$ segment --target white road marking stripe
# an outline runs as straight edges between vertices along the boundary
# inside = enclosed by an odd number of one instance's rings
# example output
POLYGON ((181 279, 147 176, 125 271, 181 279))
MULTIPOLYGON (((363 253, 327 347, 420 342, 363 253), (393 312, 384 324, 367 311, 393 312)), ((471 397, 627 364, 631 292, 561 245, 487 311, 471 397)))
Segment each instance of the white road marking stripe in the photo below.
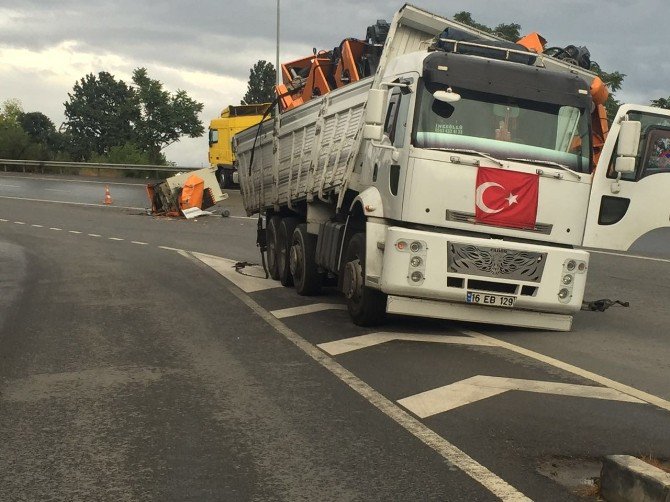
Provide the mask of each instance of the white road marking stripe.
POLYGON ((101 235, 99 234, 88 233, 87 235, 93 237, 101 237, 101 235))
POLYGON ((660 262, 670 263, 670 259, 659 258, 643 256, 639 255, 632 255, 620 253, 592 250, 588 250, 589 253, 594 253, 614 256, 644 260, 660 262))
POLYGON ((0 218, 0 222, 9 222, 7 221, 9 220, 5 219, 0 218))
POLYGON ((179 252, 184 251, 183 249, 170 247, 164 246, 158 246, 158 248, 166 250, 175 251, 179 252))
POLYGON ((247 266, 242 271, 245 275, 236 271, 234 267, 236 261, 205 254, 193 252, 193 256, 212 268, 245 292, 248 293, 282 287, 280 283, 269 279, 265 279, 265 274, 261 266, 247 266))
POLYGON ((146 208, 134 207, 111 205, 88 203, 74 202, 39 199, 20 197, 4 196, 0 196, 0 199, 23 200, 33 202, 44 202, 61 204, 72 205, 86 206, 95 207, 108 207, 120 209, 124 209, 144 211, 146 210, 146 208))
POLYGON ((74 234, 81 234, 82 232, 74 230, 70 230, 67 232, 74 234))
POLYGON ((31 224, 32 227, 39 228, 43 228, 43 225, 35 224, 31 224))
POLYGON ((15 188, 19 188, 21 187, 17 185, 5 184, 0 184, 1 187, 15 188))
POLYGON ((228 216, 228 218, 239 219, 257 220, 257 217, 236 216, 231 215, 232 216, 228 216))
POLYGON ((63 229, 56 227, 51 227, 48 229, 56 231, 60 231, 63 229))
POLYGON ((295 316, 303 315, 328 310, 345 310, 347 309, 346 305, 340 304, 317 303, 314 304, 296 307, 274 310, 270 312, 274 316, 279 319, 295 316))
POLYGON ((595 382, 626 394, 668 411, 670 411, 670 402, 664 399, 592 372, 539 353, 533 351, 474 331, 462 330, 462 333, 473 337, 480 340, 490 342, 491 345, 501 347, 544 363, 595 382))
POLYGON ((25 225, 27 223, 20 221, 14 221, 15 224, 21 225, 25 225))
POLYGON ((458 336, 436 335, 401 333, 379 332, 338 340, 316 345, 321 349, 332 356, 338 355, 366 348, 396 340, 401 340, 421 342, 452 344, 486 346, 491 346, 489 342, 473 338, 469 336, 458 336))
POLYGON ((110 240, 117 241, 123 241, 124 239, 122 238, 112 237, 107 238, 110 240))
MULTIPOLYGON (((522 493, 448 441, 423 424, 324 353, 301 337, 257 303, 234 284, 227 285, 228 290, 273 328, 339 379, 415 437, 438 453, 450 463, 478 482, 493 494, 506 501, 526 501, 530 500, 522 493)), ((208 255, 181 251, 180 254, 197 262, 208 263, 198 257, 212 258, 208 255)))
POLYGON ((47 191, 62 192, 69 192, 68 190, 56 189, 46 188, 43 190, 47 191))
POLYGON ((148 243, 139 241, 131 241, 131 243, 139 245, 148 245, 148 243))
POLYGON ((646 404, 641 400, 607 387, 601 387, 553 382, 478 375, 467 379, 398 400, 398 403, 419 417, 426 418, 441 413, 510 391, 521 391, 577 397, 646 404))

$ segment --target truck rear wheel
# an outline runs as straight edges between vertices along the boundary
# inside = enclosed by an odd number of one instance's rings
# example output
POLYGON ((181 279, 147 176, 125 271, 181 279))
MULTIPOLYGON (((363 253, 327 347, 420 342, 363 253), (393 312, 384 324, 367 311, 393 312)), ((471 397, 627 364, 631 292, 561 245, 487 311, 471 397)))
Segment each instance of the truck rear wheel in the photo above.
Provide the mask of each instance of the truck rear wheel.
POLYGON ((290 270, 292 275, 295 288, 299 295, 306 296, 316 295, 320 292, 323 279, 323 275, 319 271, 315 260, 317 236, 307 233, 307 225, 303 223, 298 225, 294 231, 290 251, 290 270))
POLYGON ((278 278, 283 286, 288 287, 293 286, 293 278, 290 271, 289 259, 293 233, 298 223, 298 219, 291 217, 287 217, 282 219, 279 225, 277 241, 277 260, 278 278))
POLYGON ((384 322, 386 315, 387 295, 378 290, 372 289, 364 285, 365 271, 365 233, 357 233, 351 239, 348 245, 344 263, 343 291, 347 300, 347 309, 355 325, 363 326, 374 326, 384 322))
POLYGON ((279 280, 278 261, 278 256, 277 252, 278 248, 278 234, 281 218, 275 215, 268 218, 266 228, 267 262, 268 272, 271 278, 275 280, 279 280))

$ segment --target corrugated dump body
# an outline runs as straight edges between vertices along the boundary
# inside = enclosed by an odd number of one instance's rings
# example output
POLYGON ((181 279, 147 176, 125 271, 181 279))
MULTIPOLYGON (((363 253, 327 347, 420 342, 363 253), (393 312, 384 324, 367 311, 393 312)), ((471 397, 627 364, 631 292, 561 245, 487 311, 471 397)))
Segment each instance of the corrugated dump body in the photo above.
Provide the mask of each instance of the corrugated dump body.
POLYGON ((278 156, 276 168, 273 157, 272 121, 263 122, 256 144, 253 162, 250 170, 251 154, 258 127, 253 127, 235 136, 235 148, 238 161, 241 188, 247 213, 252 214, 276 205, 289 207, 297 201, 325 196, 337 190, 343 183, 348 171, 347 167, 354 161, 359 143, 356 139, 361 130, 365 103, 373 79, 370 77, 331 92, 321 98, 313 99, 301 106, 280 115, 278 156))

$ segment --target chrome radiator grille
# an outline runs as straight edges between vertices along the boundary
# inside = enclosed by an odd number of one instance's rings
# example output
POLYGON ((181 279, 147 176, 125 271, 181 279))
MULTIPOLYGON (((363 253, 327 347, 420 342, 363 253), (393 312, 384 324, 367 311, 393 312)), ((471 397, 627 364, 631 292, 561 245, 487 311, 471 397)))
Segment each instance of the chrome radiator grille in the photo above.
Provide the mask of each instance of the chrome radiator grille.
POLYGON ((448 272, 531 282, 540 282, 546 260, 546 253, 529 252, 490 247, 480 247, 472 245, 453 243, 448 244, 448 272))

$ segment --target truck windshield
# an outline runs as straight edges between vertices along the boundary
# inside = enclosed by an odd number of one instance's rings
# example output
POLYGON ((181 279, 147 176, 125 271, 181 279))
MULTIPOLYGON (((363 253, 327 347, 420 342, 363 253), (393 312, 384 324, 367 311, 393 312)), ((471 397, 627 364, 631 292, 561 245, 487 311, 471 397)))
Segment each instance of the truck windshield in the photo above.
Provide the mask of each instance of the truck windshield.
POLYGON ((573 106, 542 102, 464 89, 452 89, 462 97, 459 101, 450 103, 437 101, 431 93, 444 87, 419 85, 412 143, 419 148, 441 148, 468 149, 484 152, 500 159, 524 159, 557 163, 580 172, 590 172, 590 140, 588 115, 573 106))

